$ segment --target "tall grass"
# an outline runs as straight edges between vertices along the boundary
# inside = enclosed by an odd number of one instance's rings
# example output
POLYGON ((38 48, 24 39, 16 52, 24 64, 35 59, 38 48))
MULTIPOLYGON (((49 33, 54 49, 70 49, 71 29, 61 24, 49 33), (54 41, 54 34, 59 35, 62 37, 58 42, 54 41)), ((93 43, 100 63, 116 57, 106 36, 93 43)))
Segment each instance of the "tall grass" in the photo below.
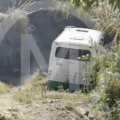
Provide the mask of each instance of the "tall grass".
POLYGON ((91 20, 95 22, 96 23, 95 27, 96 29, 108 34, 112 34, 110 35, 114 36, 114 40, 113 40, 116 45, 119 42, 120 38, 120 22, 119 24, 120 18, 120 9, 117 7, 116 9, 116 3, 112 4, 109 4, 109 0, 106 0, 100 3, 96 6, 94 6, 91 10, 90 15, 91 13, 91 20))
MULTIPOLYGON (((98 52, 96 56, 93 58, 92 59, 93 64, 92 64, 88 67, 92 67, 93 68, 90 74, 91 74, 91 80, 96 86, 94 90, 93 91, 98 94, 99 98, 98 102, 99 101, 97 106, 94 106, 96 109, 102 111, 107 118, 107 119, 111 119, 116 120, 120 119, 120 91, 119 93, 120 89, 120 42, 119 44, 120 38, 120 22, 119 24, 120 18, 120 12, 119 8, 116 8, 116 4, 110 5, 108 0, 106 0, 104 1, 97 5, 99 6, 94 6, 91 10, 90 15, 91 13, 91 20, 95 22, 95 29, 99 30, 106 34, 113 36, 113 42, 115 43, 113 48, 111 52, 107 53, 104 53, 102 47, 96 47, 98 52), (111 118, 109 117, 110 115, 111 117, 111 118)), ((91 102, 91 106, 93 106, 93 105, 91 102)), ((91 108, 94 109, 93 107, 91 108)))
MULTIPOLYGON (((91 109, 92 109, 96 108, 98 111, 99 113, 99 109, 107 118, 108 119, 110 119, 110 115, 113 120, 117 120, 120 119, 120 84, 120 63, 120 44, 118 44, 112 51, 108 53, 104 53, 102 47, 99 50, 96 56, 91 59, 91 65, 90 63, 87 67, 93 68, 90 72, 91 78, 91 82, 94 83, 95 87, 95 89, 89 93, 92 94, 97 94, 98 96, 97 98, 91 99, 94 101, 98 101, 96 106, 94 106, 94 104, 91 100, 90 102, 91 109)), ((88 104, 89 103, 85 104, 88 105, 88 104)))

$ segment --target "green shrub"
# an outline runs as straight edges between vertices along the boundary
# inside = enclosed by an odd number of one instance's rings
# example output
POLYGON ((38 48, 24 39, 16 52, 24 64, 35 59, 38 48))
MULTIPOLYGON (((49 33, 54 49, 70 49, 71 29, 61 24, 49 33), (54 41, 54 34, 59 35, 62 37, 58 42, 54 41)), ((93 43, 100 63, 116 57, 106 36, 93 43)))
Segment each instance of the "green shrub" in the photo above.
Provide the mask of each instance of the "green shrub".
POLYGON ((99 114, 99 110, 100 112, 101 110, 104 117, 104 118, 116 120, 120 119, 120 102, 119 104, 115 101, 120 101, 120 66, 120 44, 113 48, 112 52, 107 53, 103 53, 101 48, 100 50, 99 48, 97 55, 93 58, 91 59, 90 64, 87 64, 87 67, 91 69, 90 74, 90 81, 95 85, 95 89, 92 91, 91 92, 92 95, 94 90, 97 95, 98 93, 99 99, 95 98, 91 100, 93 101, 89 101, 89 104, 93 107, 90 109, 97 109, 99 114), (94 106, 93 100, 94 101, 98 100, 97 106, 94 106), (110 117, 111 115, 111 119, 110 117))
POLYGON ((110 106, 115 104, 117 99, 118 101, 120 98, 120 75, 111 75, 107 84, 105 92, 107 95, 107 101, 110 106))

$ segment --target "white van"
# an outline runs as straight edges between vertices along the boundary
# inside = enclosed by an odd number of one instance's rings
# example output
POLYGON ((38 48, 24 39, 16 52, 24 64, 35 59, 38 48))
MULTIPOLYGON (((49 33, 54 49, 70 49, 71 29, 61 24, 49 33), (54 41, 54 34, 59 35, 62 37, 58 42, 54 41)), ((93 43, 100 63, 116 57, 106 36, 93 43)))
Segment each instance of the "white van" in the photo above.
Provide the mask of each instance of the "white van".
POLYGON ((96 53, 95 49, 92 48, 92 44, 99 44, 102 37, 102 33, 98 31, 89 29, 72 27, 66 27, 62 33, 58 36, 52 44, 52 47, 50 56, 48 72, 49 84, 50 89, 58 89, 58 85, 59 86, 62 84, 64 88, 69 88, 69 90, 79 90, 84 84, 83 76, 82 73, 85 63, 86 63, 83 58, 86 56, 87 56, 91 57, 96 55, 96 53))

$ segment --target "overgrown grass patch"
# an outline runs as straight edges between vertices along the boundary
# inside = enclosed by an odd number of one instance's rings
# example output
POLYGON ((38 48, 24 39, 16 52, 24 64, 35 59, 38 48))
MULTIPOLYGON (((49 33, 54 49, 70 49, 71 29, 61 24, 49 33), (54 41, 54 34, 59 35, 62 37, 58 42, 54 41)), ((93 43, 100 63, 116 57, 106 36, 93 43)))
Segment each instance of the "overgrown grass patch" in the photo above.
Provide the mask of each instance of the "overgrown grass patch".
POLYGON ((42 96, 43 97, 44 94, 46 94, 46 92, 48 81, 45 75, 43 74, 42 74, 38 75, 38 76, 34 81, 26 83, 26 88, 19 91, 14 97, 14 99, 20 102, 27 103, 28 104, 32 104, 33 101, 36 100, 36 96, 38 96, 37 100, 38 98, 39 100, 42 96))
POLYGON ((61 92, 55 91, 49 91, 47 94, 47 99, 53 99, 51 100, 55 99, 59 99, 68 104, 75 105, 80 104, 78 103, 86 101, 93 98, 88 94, 85 94, 80 92, 70 93, 65 91, 61 92))
POLYGON ((120 119, 120 91, 119 93, 120 89, 120 63, 120 44, 119 44, 113 48, 111 52, 107 53, 103 53, 101 48, 100 50, 99 50, 97 55, 93 58, 93 63, 96 63, 92 65, 96 66, 94 67, 94 71, 91 71, 91 81, 95 84, 95 88, 93 91, 95 92, 91 92, 91 94, 95 93, 99 95, 95 97, 97 98, 92 99, 92 101, 88 101, 86 104, 87 107, 93 111, 96 117, 96 119, 100 119, 100 116, 96 115, 98 114, 102 114, 100 115, 105 117, 104 118, 112 120, 116 120, 120 119))
POLYGON ((26 88, 19 91, 14 97, 17 101, 29 104, 32 104, 35 100, 39 100, 43 101, 47 99, 52 100, 59 99, 68 104, 75 105, 80 104, 78 103, 82 101, 86 101, 93 98, 90 95, 81 93, 82 92, 69 93, 69 92, 65 90, 51 91, 47 89, 48 85, 48 81, 45 75, 44 74, 40 74, 34 81, 30 83, 30 82, 26 84, 26 88))
POLYGON ((0 94, 10 93, 8 92, 10 92, 12 87, 11 86, 6 84, 7 83, 0 82, 0 94))

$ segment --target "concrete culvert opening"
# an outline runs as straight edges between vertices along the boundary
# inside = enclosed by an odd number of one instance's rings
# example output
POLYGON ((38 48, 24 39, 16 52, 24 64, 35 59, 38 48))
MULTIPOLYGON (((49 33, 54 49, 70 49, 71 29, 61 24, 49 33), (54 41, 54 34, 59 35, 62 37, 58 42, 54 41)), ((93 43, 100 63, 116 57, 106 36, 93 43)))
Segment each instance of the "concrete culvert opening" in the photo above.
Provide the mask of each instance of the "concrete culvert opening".
MULTIPOLYGON (((42 54, 47 64, 48 64, 49 60, 50 53, 51 49, 51 45, 52 43, 59 34, 63 31, 66 26, 74 26, 84 28, 88 28, 88 26, 80 20, 77 18, 71 15, 70 14, 67 20, 65 13, 55 10, 41 10, 36 12, 35 12, 28 15, 29 20, 28 27, 25 27, 24 30, 22 30, 20 22, 20 20, 13 25, 6 34, 3 39, 0 45, 0 79, 5 82, 14 84, 15 85, 20 85, 21 81, 20 76, 21 78, 21 34, 26 34, 26 30, 25 29, 31 28, 33 29, 27 32, 32 35, 42 54)), ((36 61, 32 52, 31 51, 30 60, 30 71, 32 75, 37 69, 39 69, 41 73, 42 69, 40 69, 36 61)))

